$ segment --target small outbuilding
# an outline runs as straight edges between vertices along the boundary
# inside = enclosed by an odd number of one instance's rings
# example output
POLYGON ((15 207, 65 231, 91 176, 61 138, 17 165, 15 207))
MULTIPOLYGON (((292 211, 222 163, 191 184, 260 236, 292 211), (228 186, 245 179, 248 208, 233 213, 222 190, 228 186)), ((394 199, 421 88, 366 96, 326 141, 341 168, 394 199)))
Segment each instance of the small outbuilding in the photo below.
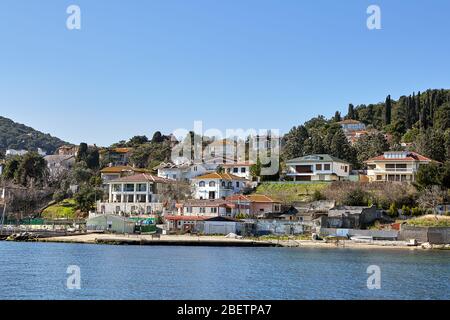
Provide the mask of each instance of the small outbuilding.
POLYGON ((214 234, 227 235, 231 233, 240 234, 241 228, 241 221, 228 217, 218 216, 207 219, 198 222, 196 228, 198 232, 209 235, 214 234))
POLYGON ((128 218, 116 215, 101 214, 103 215, 98 215, 87 220, 86 226, 88 232, 106 232, 117 233, 130 234, 134 233, 135 229, 136 223, 128 219, 128 218))

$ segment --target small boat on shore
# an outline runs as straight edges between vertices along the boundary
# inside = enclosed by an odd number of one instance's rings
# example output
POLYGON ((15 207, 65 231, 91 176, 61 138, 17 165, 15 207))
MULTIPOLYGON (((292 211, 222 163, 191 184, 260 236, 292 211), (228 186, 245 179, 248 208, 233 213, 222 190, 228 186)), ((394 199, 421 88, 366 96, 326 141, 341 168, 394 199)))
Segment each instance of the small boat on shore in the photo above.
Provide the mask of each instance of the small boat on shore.
POLYGON ((350 240, 358 242, 371 242, 373 241, 373 237, 369 236, 354 236, 350 237, 350 240))

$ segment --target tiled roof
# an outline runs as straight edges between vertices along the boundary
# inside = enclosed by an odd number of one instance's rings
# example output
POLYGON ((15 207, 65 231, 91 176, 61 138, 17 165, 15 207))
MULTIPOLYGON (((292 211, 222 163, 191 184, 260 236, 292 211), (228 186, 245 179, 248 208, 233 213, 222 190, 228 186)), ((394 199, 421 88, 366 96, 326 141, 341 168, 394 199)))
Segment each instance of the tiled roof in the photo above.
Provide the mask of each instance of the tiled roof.
POLYGON ((426 161, 430 162, 433 161, 433 160, 426 157, 415 152, 405 152, 407 153, 407 157, 397 158, 387 158, 386 159, 385 154, 375 157, 371 158, 364 162, 383 161, 426 161))
POLYGON ((107 183, 115 183, 119 182, 132 183, 140 183, 151 182, 166 183, 170 183, 174 181, 170 180, 156 176, 144 173, 140 173, 142 174, 130 175, 132 176, 126 176, 121 178, 115 179, 107 183))
POLYGON ((122 147, 120 148, 104 149, 100 150, 100 153, 112 152, 117 153, 123 153, 125 154, 133 151, 133 148, 130 148, 122 147))
POLYGON ((227 163, 223 164, 223 167, 227 167, 240 166, 251 166, 255 163, 248 161, 245 161, 241 162, 227 163))
POLYGON ((277 201, 275 201, 271 198, 265 195, 254 194, 250 195, 241 195, 237 194, 226 198, 226 200, 233 201, 244 201, 260 203, 274 203, 277 201))
POLYGON ((218 179, 225 180, 230 180, 228 181, 235 180, 240 180, 242 181, 247 179, 240 177, 227 173, 221 173, 213 172, 215 173, 211 173, 193 178, 193 179, 198 180, 218 179))
POLYGON ((235 204, 232 202, 225 199, 204 200, 202 199, 192 199, 186 201, 182 203, 177 204, 177 207, 222 207, 235 208, 235 204))
POLYGON ((303 162, 313 163, 320 162, 338 162, 348 164, 350 164, 346 161, 327 154, 311 154, 313 155, 308 155, 301 157, 289 160, 286 162, 287 164, 303 162))
POLYGON ((113 167, 106 167, 104 168, 99 172, 103 173, 112 174, 126 172, 135 172, 142 173, 151 172, 148 170, 139 168, 135 168, 130 166, 117 166, 113 167))
POLYGON ((169 216, 165 216, 164 218, 165 220, 174 221, 201 221, 213 218, 212 216, 181 216, 171 215, 169 216))
POLYGON ((363 124, 363 123, 357 120, 349 119, 344 120, 337 123, 339 124, 363 124))

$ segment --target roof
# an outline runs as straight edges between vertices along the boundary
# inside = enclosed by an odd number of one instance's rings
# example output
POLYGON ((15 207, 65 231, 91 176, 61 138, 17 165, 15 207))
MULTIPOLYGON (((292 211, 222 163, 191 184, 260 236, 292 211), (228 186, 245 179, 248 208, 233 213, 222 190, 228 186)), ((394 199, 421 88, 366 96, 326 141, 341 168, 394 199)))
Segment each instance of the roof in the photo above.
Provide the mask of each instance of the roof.
POLYGON ((165 220, 174 221, 202 221, 207 219, 214 218, 210 216, 180 216, 170 215, 168 216, 164 216, 165 220))
POLYGON ((181 164, 177 164, 170 162, 162 162, 162 163, 155 167, 154 170, 167 169, 185 169, 189 168, 193 165, 192 162, 188 162, 181 164))
POLYGON ((203 220, 206 222, 212 222, 216 221, 225 222, 239 222, 239 220, 228 217, 221 216, 217 216, 215 217, 211 217, 203 220))
POLYGON ((106 167, 99 171, 102 173, 111 174, 116 174, 124 172, 134 172, 145 173, 150 172, 150 171, 146 169, 136 168, 129 166, 116 166, 112 167, 106 167))
POLYGON ((74 160, 75 156, 73 155, 48 155, 43 158, 48 162, 61 162, 69 160, 73 158, 74 160))
POLYGON ((135 175, 127 176, 109 181, 108 184, 113 183, 121 182, 140 183, 150 182, 165 183, 170 183, 174 181, 167 179, 152 175, 145 173, 141 173, 135 175))
POLYGON ((230 145, 234 145, 235 141, 234 140, 224 139, 220 139, 222 140, 217 140, 212 142, 212 143, 209 144, 209 146, 217 146, 230 145))
POLYGON ((429 162, 434 161, 431 159, 426 157, 415 152, 403 151, 392 151, 387 153, 396 153, 396 152, 400 153, 404 153, 406 156, 398 158, 386 158, 386 153, 383 154, 376 157, 371 158, 364 162, 368 162, 387 161, 425 161, 429 162))
POLYGON ((311 162, 315 163, 320 162, 338 162, 347 164, 351 164, 350 163, 346 161, 327 154, 311 154, 313 155, 308 155, 301 157, 289 160, 285 163, 289 164, 291 163, 306 162, 311 163, 311 162))
POLYGON ((193 178, 193 180, 204 180, 213 179, 230 180, 228 181, 235 180, 239 180, 246 181, 246 179, 241 177, 236 176, 232 174, 226 173, 221 173, 213 172, 215 173, 211 173, 193 178))
POLYGON ((357 120, 351 119, 348 119, 338 122, 338 124, 363 124, 362 122, 357 120))
POLYGON ((227 167, 242 166, 240 167, 245 166, 250 166, 254 165, 254 163, 250 161, 245 161, 241 162, 227 163, 223 164, 223 167, 227 167))
POLYGON ((134 150, 132 149, 134 148, 121 147, 120 148, 116 148, 104 149, 100 150, 100 153, 112 152, 117 153, 128 153, 134 150))
POLYGON ((203 199, 192 199, 176 205, 178 207, 222 207, 235 208, 235 204, 230 201, 222 199, 205 200, 203 199))
POLYGON ((278 203, 275 201, 271 198, 265 195, 260 194, 246 195, 241 195, 237 194, 226 198, 226 200, 233 201, 245 201, 259 203, 278 203))

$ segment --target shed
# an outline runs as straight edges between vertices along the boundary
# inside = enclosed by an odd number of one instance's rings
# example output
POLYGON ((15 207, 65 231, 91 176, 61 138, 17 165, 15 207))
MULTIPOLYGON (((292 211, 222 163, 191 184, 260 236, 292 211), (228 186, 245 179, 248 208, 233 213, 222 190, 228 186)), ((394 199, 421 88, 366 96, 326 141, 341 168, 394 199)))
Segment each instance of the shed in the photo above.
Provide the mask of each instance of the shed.
POLYGON ((207 219, 206 219, 198 223, 197 227, 198 231, 207 234, 219 234, 226 235, 232 233, 239 234, 241 230, 241 221, 227 217, 219 216, 207 219))
POLYGON ((117 215, 99 215, 92 218, 88 219, 86 224, 87 226, 87 230, 91 232, 102 232, 123 233, 127 233, 129 234, 134 233, 136 224, 132 221, 127 218, 117 215))

